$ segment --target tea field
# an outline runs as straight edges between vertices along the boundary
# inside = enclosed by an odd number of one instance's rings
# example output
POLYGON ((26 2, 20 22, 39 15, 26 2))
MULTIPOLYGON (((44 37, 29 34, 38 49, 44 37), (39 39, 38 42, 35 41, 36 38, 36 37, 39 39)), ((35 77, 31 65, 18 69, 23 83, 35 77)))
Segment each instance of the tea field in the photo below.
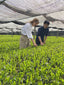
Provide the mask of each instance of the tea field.
POLYGON ((10 35, 0 35, 0 85, 64 85, 64 37, 57 37, 49 36, 47 40, 45 45, 44 46, 34 47, 32 43, 31 41, 31 47, 29 47, 25 49, 21 49, 20 51, 19 46, 20 35, 14 35, 13 37, 10 35))

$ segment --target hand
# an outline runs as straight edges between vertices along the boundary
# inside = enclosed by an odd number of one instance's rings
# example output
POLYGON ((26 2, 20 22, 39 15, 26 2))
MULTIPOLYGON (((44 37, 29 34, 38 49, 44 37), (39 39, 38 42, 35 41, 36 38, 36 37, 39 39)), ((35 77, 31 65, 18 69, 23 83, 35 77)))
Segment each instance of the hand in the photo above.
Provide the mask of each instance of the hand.
POLYGON ((37 47, 37 44, 34 44, 35 47, 37 47))
POLYGON ((42 41, 41 43, 42 47, 44 44, 42 41))

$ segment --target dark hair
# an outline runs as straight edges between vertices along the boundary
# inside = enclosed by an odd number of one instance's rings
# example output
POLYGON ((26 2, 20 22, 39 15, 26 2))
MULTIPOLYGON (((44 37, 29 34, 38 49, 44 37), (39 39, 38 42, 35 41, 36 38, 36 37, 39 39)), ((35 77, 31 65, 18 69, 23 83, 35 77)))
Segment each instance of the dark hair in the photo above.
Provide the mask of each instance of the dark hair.
POLYGON ((36 18, 35 18, 31 21, 30 22, 32 25, 35 21, 36 24, 39 24, 39 20, 36 18))
POLYGON ((44 24, 48 24, 49 25, 50 24, 49 21, 44 21, 44 24))

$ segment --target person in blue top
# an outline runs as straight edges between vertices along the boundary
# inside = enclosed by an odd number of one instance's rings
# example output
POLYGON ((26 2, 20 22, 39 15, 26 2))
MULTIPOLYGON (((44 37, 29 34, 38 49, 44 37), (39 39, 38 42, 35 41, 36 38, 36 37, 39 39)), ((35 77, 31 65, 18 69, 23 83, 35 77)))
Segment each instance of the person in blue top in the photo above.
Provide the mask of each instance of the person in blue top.
POLYGON ((36 40, 36 44, 39 45, 44 45, 46 41, 49 31, 49 28, 48 27, 50 23, 47 21, 45 21, 43 26, 39 28, 37 33, 36 40))

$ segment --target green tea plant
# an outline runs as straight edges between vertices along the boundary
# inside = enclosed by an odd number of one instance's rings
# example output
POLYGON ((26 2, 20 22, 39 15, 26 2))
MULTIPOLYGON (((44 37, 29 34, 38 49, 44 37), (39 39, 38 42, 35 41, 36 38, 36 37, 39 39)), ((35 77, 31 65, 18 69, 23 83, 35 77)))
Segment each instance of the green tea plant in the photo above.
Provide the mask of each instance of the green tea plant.
POLYGON ((64 85, 64 38, 62 37, 57 37, 49 36, 47 40, 45 45, 43 46, 34 47, 32 43, 31 41, 31 47, 25 48, 27 49, 21 49, 20 51, 19 47, 19 43, 20 37, 19 35, 14 35, 13 37, 10 35, 0 35, 0 85, 64 85))

